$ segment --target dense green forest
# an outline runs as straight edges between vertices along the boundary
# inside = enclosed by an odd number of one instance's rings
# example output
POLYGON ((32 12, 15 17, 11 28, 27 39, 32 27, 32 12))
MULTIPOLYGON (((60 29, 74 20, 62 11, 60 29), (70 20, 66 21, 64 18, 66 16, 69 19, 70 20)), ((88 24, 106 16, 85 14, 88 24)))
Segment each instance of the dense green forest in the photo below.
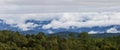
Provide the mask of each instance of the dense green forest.
POLYGON ((120 50, 120 36, 111 37, 95 38, 91 37, 87 32, 84 32, 80 33, 77 37, 73 34, 75 33, 70 33, 68 37, 62 37, 58 35, 50 34, 51 35, 46 35, 42 32, 35 34, 28 34, 24 35, 18 32, 9 31, 7 30, 2 30, 4 31, 0 31, 0 50, 120 50))

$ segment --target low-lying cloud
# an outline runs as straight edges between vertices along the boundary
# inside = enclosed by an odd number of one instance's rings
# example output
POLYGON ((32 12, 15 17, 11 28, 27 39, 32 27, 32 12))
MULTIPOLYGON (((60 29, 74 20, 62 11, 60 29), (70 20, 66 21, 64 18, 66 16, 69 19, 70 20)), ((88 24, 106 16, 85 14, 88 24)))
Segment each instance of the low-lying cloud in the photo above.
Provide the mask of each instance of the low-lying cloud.
POLYGON ((120 22, 120 16, 119 18, 120 14, 120 13, 63 13, 63 16, 60 16, 62 17, 57 20, 51 20, 53 21, 49 24, 43 26, 43 29, 51 29, 49 28, 55 29, 64 28, 69 29, 69 27, 72 27, 70 26, 79 28, 84 27, 88 27, 101 26, 99 27, 105 26, 116 25, 120 25, 119 20, 120 22))
POLYGON ((120 33, 119 29, 118 31, 116 27, 114 27, 109 29, 105 32, 110 33, 120 33))
POLYGON ((115 25, 120 25, 120 16, 119 18, 120 14, 119 12, 111 12, 113 13, 109 12, 101 12, 103 13, 95 12, 86 12, 82 13, 47 13, 31 14, 0 14, 0 19, 3 20, 4 23, 11 25, 11 27, 17 27, 22 30, 25 31, 30 30, 38 26, 41 26, 35 23, 30 22, 28 23, 24 23, 28 20, 32 20, 41 21, 51 21, 49 24, 43 25, 42 26, 41 30, 42 29, 52 29, 50 28, 55 29, 63 28, 66 29, 70 29, 70 27, 75 28, 89 27, 90 28, 96 26, 102 27, 106 26, 115 25))

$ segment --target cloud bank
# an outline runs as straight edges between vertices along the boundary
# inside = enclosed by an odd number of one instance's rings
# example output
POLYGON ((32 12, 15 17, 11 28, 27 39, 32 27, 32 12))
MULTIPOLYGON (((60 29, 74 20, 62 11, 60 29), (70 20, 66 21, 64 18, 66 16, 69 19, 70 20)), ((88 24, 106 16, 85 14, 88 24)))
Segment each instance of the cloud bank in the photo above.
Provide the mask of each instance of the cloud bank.
POLYGON ((109 29, 105 32, 110 33, 120 33, 120 31, 118 30, 114 27, 109 29))
POLYGON ((120 13, 118 12, 111 12, 113 13, 107 12, 100 13, 98 12, 89 12, 81 13, 77 12, 79 13, 47 13, 31 14, 15 14, 17 15, 11 14, 6 14, 8 15, 2 14, 0 15, 0 19, 4 21, 4 23, 11 25, 11 27, 16 27, 20 28, 20 29, 25 31, 30 30, 38 26, 41 26, 35 23, 31 23, 33 22, 26 23, 27 20, 43 21, 51 21, 51 22, 45 25, 42 25, 42 29, 60 29, 58 28, 70 29, 70 27, 75 28, 81 28, 85 27, 89 28, 97 26, 102 27, 113 25, 120 25, 120 13))
POLYGON ((72 27, 70 26, 79 28, 84 27, 90 27, 99 26, 100 27, 105 26, 116 25, 120 25, 119 20, 120 22, 120 16, 119 18, 120 14, 120 13, 111 13, 113 14, 109 13, 63 13, 63 16, 60 16, 62 17, 57 20, 51 20, 53 21, 49 24, 43 26, 43 29, 51 29, 49 28, 55 29, 64 28, 69 29, 69 27, 72 27))

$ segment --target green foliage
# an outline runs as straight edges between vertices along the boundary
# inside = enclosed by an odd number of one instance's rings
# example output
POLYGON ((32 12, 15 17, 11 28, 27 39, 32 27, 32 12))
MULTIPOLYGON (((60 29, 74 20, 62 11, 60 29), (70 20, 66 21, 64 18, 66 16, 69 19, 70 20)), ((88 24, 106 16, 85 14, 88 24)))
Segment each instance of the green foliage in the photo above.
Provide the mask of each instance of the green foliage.
POLYGON ((18 32, 9 31, 7 30, 2 30, 4 31, 0 31, 0 50, 120 50, 120 36, 113 37, 99 38, 93 38, 86 32, 84 32, 80 33, 77 37, 73 34, 75 33, 71 33, 67 36, 69 37, 62 37, 58 35, 50 34, 51 35, 46 35, 42 32, 41 32, 37 34, 29 34, 23 35, 18 32))

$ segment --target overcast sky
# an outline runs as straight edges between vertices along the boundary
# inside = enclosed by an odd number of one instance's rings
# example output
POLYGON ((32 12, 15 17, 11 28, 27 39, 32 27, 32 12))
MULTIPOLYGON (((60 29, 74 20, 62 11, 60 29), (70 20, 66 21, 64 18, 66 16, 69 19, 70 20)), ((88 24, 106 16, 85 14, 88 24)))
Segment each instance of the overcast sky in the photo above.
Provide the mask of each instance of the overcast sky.
POLYGON ((114 12, 112 11, 117 12, 119 12, 120 10, 120 0, 0 0, 0 13, 3 14, 9 13, 12 14, 18 13, 16 14, 27 13, 43 13, 44 11, 44 13, 48 12, 46 13, 51 12, 114 12))

